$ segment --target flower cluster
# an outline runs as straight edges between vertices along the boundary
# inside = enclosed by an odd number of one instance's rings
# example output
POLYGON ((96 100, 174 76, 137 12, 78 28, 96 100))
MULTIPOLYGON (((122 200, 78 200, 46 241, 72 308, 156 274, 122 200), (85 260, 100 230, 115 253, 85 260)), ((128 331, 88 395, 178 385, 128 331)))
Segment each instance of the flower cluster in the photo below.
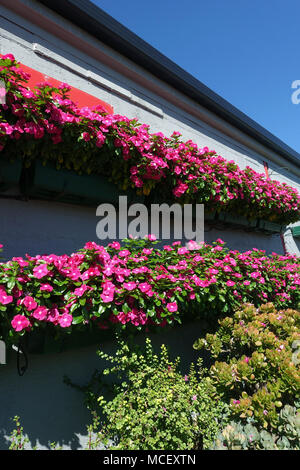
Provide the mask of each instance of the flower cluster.
POLYGON ((6 104, 0 106, 0 149, 3 158, 22 157, 27 168, 36 158, 41 159, 44 163, 51 161, 55 163, 58 169, 62 167, 79 173, 100 174, 108 177, 123 190, 134 188, 138 194, 150 195, 154 194, 164 200, 177 200, 181 203, 192 202, 204 203, 208 209, 237 213, 249 218, 259 218, 284 224, 296 221, 300 218, 300 197, 297 190, 283 183, 270 179, 248 167, 244 171, 233 161, 227 161, 208 147, 200 148, 191 140, 184 142, 179 132, 174 132, 169 138, 161 133, 150 133, 149 126, 124 116, 107 114, 101 106, 94 109, 86 108, 79 109, 68 97, 69 86, 63 83, 58 89, 46 82, 38 85, 32 91, 27 87, 28 75, 20 70, 16 61, 10 53, 0 59, 0 77, 6 84, 6 104))
POLYGON ((117 241, 105 247, 89 241, 83 249, 70 255, 44 255, 17 257, 0 265, 0 325, 3 338, 13 337, 50 324, 65 331, 92 323, 104 330, 116 326, 150 327, 154 325, 163 326, 181 320, 184 315, 217 316, 226 312, 230 313, 243 302, 251 302, 257 305, 271 301, 278 306, 296 308, 300 302, 300 264, 295 256, 268 255, 256 249, 242 253, 228 250, 220 239, 210 245, 203 244, 199 250, 189 250, 176 241, 160 250, 155 248, 154 236, 140 240, 125 240, 122 247, 117 241))
POLYGON ((118 349, 113 356, 98 350, 98 356, 108 364, 108 368, 94 373, 88 386, 84 388, 89 409, 98 416, 100 409, 101 413, 96 431, 96 445, 113 450, 168 450, 209 448, 217 435, 218 427, 223 424, 223 414, 228 411, 228 406, 223 404, 215 394, 215 389, 210 381, 206 379, 202 361, 198 360, 197 365, 192 363, 185 377, 180 370, 180 357, 173 362, 165 345, 160 347, 160 354, 156 353, 148 337, 144 346, 140 347, 118 340, 118 349), (103 377, 108 375, 110 383, 114 382, 113 393, 110 389, 103 397, 103 377))
POLYGON ((300 397, 299 393, 300 377, 299 371, 300 355, 300 311, 291 309, 277 310, 272 303, 267 303, 258 309, 251 305, 245 305, 232 316, 219 321, 220 326, 216 334, 207 334, 205 339, 198 340, 194 345, 195 349, 205 348, 211 351, 213 358, 228 357, 226 362, 216 361, 210 369, 210 376, 221 397, 230 401, 233 416, 245 419, 253 418, 264 427, 276 427, 279 419, 279 410, 286 404, 291 404, 300 397))

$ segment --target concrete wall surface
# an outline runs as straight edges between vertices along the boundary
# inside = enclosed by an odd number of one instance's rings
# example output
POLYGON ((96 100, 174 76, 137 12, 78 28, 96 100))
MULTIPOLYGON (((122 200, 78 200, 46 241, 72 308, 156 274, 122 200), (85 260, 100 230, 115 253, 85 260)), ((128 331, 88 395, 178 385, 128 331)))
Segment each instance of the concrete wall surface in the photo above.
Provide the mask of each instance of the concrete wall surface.
MULTIPOLYGON (((108 366, 107 362, 102 362, 95 352, 100 348, 96 345, 55 354, 29 354, 29 368, 23 376, 19 376, 17 371, 16 352, 12 351, 7 365, 0 365, 0 398, 1 402, 0 423, 0 449, 7 449, 10 443, 9 437, 14 426, 11 420, 15 415, 20 416, 24 432, 30 440, 29 448, 36 446, 40 449, 48 449, 50 442, 55 442, 66 449, 85 449, 87 442, 87 431, 86 427, 91 421, 90 414, 83 402, 84 397, 83 393, 65 384, 63 379, 66 374, 74 383, 82 386, 87 384, 95 369, 101 370, 108 366)), ((182 373, 188 373, 190 362, 198 360, 199 353, 192 349, 193 342, 199 338, 201 330, 201 322, 194 322, 190 324, 173 328, 150 336, 156 352, 159 352, 160 344, 166 344, 169 348, 171 358, 175 359, 178 355, 182 357, 182 373)), ((116 341, 110 341, 100 345, 101 350, 112 355, 116 348, 116 341)), ((135 340, 140 345, 144 344, 144 335, 139 334, 135 340)))

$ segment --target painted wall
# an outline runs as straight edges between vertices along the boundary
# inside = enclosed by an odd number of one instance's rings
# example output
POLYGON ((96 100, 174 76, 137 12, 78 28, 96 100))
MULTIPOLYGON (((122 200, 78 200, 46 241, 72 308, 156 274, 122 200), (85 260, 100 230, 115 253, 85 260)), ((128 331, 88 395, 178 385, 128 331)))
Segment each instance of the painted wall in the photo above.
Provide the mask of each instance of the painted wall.
MULTIPOLYGON (((174 130, 182 132, 184 138, 194 140, 197 144, 214 149, 227 159, 233 159, 243 168, 248 165, 260 172, 264 172, 263 161, 267 161, 270 169, 270 176, 300 189, 300 179, 290 164, 283 161, 281 170, 271 159, 272 155, 266 156, 266 149, 259 153, 241 143, 242 133, 237 141, 228 136, 228 123, 222 122, 224 133, 219 130, 220 124, 215 116, 216 127, 207 124, 209 118, 203 109, 134 64, 37 3, 29 0, 25 2, 16 1, 14 5, 21 4, 32 7, 48 20, 48 31, 1 6, 2 17, 0 32, 1 43, 0 52, 5 53, 11 52, 23 63, 45 74, 67 83, 92 95, 112 105, 116 113, 124 114, 130 117, 136 117, 142 122, 148 123, 153 131, 161 131, 169 136, 174 130), (76 33, 78 40, 78 49, 71 45, 73 39, 61 40, 58 33, 55 38, 51 21, 71 35, 76 33), (88 56, 79 49, 80 41, 90 45, 90 50, 97 47, 103 61, 95 60, 94 56, 88 56), (167 100, 162 98, 162 90, 177 96, 180 107, 167 100), (197 119, 195 113, 196 107, 206 121, 197 119), (190 113, 183 110, 183 103, 190 106, 190 113), (154 84, 161 95, 153 93, 154 84), (144 87, 140 82, 140 77, 144 77, 144 87), (112 63, 108 67, 109 57, 112 63), (132 72, 128 79, 128 70, 132 72)), ((91 209, 52 203, 23 202, 19 204, 11 200, 1 201, 2 225, 1 242, 7 247, 6 256, 13 254, 13 245, 20 255, 29 252, 33 255, 38 250, 59 252, 63 250, 70 252, 79 247, 88 239, 95 239, 95 227, 97 220, 91 209), (14 226, 14 236, 10 230, 11 222, 14 226), (76 218, 84 222, 76 222, 76 218), (26 217, 19 216, 24 213, 26 217)), ((256 247, 273 251, 283 251, 278 236, 267 236, 227 230, 219 234, 214 230, 206 232, 205 240, 209 242, 215 237, 222 236, 232 248, 244 250, 256 247)))
MULTIPOLYGON (((1 44, 0 53, 12 53, 23 63, 45 74, 60 80, 99 98, 113 106, 115 112, 137 118, 142 122, 148 123, 153 131, 161 131, 169 136, 174 130, 182 132, 184 138, 194 140, 197 144, 214 149, 227 159, 233 159, 243 168, 248 165, 260 172, 264 172, 263 161, 268 161, 271 177, 292 185, 300 190, 300 179, 292 165, 283 162, 281 170, 266 154, 266 149, 259 153, 241 143, 242 132, 238 141, 228 136, 228 124, 223 122, 223 132, 219 131, 220 123, 214 127, 207 124, 210 118, 203 116, 206 121, 195 118, 195 108, 203 114, 205 110, 191 102, 167 85, 118 54, 39 4, 29 0, 25 2, 17 1, 13 3, 32 7, 48 20, 47 31, 33 22, 35 18, 30 22, 5 7, 1 7, 2 18, 0 32, 1 44), (77 34, 77 50, 72 43, 72 38, 66 36, 64 42, 58 35, 54 36, 53 23, 58 27, 64 29, 67 35, 77 34), (177 107, 171 102, 161 96, 163 89, 177 97, 181 105, 177 107), (82 51, 81 43, 90 45, 91 55, 87 56, 82 51), (97 46, 102 62, 94 58, 91 51, 97 46), (190 105, 190 113, 183 111, 183 102, 190 105), (155 85, 160 95, 152 93, 155 85), (139 81, 144 76, 144 87, 139 81), (128 79, 128 70, 132 72, 128 79), (153 86, 148 85, 150 80, 153 86), (111 64, 107 66, 110 58, 111 64)), ((91 209, 52 203, 39 203, 31 201, 26 203, 7 200, 1 202, 2 222, 3 226, 1 242, 7 247, 6 257, 13 253, 12 248, 13 244, 20 254, 27 252, 34 254, 38 250, 59 252, 63 250, 70 252, 79 247, 88 239, 95 239, 95 227, 97 220, 91 209), (10 230, 11 222, 14 226, 14 236, 10 230), (24 213, 26 217, 19 216, 24 213), (76 222, 76 218, 82 222, 76 222)), ((244 250, 256 247, 273 251, 283 251, 278 236, 267 236, 227 230, 219 234, 214 230, 206 232, 205 240, 209 242, 215 237, 222 236, 232 248, 244 250)))
MULTIPOLYGON (((83 386, 88 383, 95 369, 101 370, 109 365, 101 361, 96 352, 99 348, 94 346, 56 354, 36 355, 29 355, 29 368, 23 376, 18 375, 16 363, 16 352, 13 351, 7 365, 0 365, 0 398, 1 402, 0 423, 0 450, 7 449, 9 445, 9 436, 14 428, 11 418, 17 415, 21 417, 24 431, 29 437, 32 447, 36 446, 40 449, 49 448, 49 443, 54 441, 65 448, 81 449, 86 447, 87 439, 87 433, 86 426, 91 423, 90 415, 83 402, 84 396, 81 392, 65 384, 63 380, 65 375, 69 377, 73 383, 83 386)), ((188 373, 190 361, 196 362, 200 354, 192 349, 193 342, 198 339, 201 328, 201 322, 188 325, 162 332, 152 337, 152 341, 155 351, 159 352, 160 344, 168 345, 173 360, 179 355, 183 357, 181 368, 183 373, 188 373)), ((110 354, 114 352, 116 347, 115 342, 106 342, 100 346, 103 351, 110 354)), ((137 343, 144 344, 144 335, 139 335, 136 339, 137 343)))
MULTIPOLYGON (((182 132, 184 139, 192 139, 199 145, 214 149, 227 159, 233 159, 244 169, 247 165, 263 173, 263 161, 268 161, 271 177, 300 189, 300 172, 281 158, 210 113, 206 110, 106 46, 32 0, 10 2, 3 0, 0 12, 2 16, 0 26, 0 53, 13 53, 18 60, 27 65, 95 96, 112 105, 116 113, 134 117, 150 125, 153 132, 160 131, 169 136, 174 130, 182 132), (16 8, 24 5, 26 18, 7 8, 16 8), (29 15, 31 7, 42 16, 29 15), (43 19, 43 27, 38 26, 39 17, 43 19), (55 23, 60 30, 55 30, 55 23)), ((15 356, 7 366, 0 366, 0 400, 1 404, 0 423, 0 449, 7 446, 6 438, 10 431, 9 419, 17 414, 21 416, 24 427, 33 443, 42 448, 50 441, 56 441, 68 447, 77 448, 84 446, 88 416, 79 393, 63 384, 63 375, 67 374, 76 382, 85 383, 98 363, 94 348, 86 348, 58 355, 32 356, 28 372, 22 377, 17 376, 15 356)), ((52 202, 38 201, 22 201, 13 199, 0 199, 0 241, 5 247, 4 255, 6 259, 16 256, 52 253, 60 254, 73 252, 89 240, 97 241, 95 232, 97 220, 95 209, 52 202)), ((282 253, 280 237, 234 230, 212 230, 206 226, 205 240, 209 242, 219 237, 227 241, 231 249, 245 250, 255 247, 282 253)), ((157 343, 164 341, 170 344, 174 353, 184 355, 186 362, 193 357, 192 343, 198 336, 198 328, 192 325, 156 338, 157 343)), ((299 242, 291 239, 291 249, 299 253, 299 242)), ((109 343, 104 345, 107 351, 113 350, 113 345, 109 343)), ((11 196, 17 195, 17 189, 9 192, 11 196)))

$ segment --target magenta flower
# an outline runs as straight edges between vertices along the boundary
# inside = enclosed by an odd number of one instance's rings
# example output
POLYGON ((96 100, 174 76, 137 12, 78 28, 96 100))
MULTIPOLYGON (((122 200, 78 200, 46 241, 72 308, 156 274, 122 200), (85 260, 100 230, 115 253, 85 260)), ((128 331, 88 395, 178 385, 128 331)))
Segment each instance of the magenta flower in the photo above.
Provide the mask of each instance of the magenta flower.
POLYGON ((153 234, 149 234, 144 238, 146 238, 150 241, 155 241, 156 240, 156 236, 153 234))
POLYGON ((43 284, 40 286, 40 290, 42 291, 51 292, 53 291, 53 287, 49 284, 45 283, 47 284, 43 284))
POLYGON ((36 319, 38 320, 42 320, 46 319, 48 313, 48 309, 44 306, 39 306, 33 311, 31 315, 36 319))
POLYGON ((27 317, 26 317, 23 315, 17 315, 15 316, 14 316, 11 322, 11 324, 15 331, 19 332, 26 328, 27 328, 30 326, 30 322, 27 317))
POLYGON ((58 317, 58 322, 61 327, 64 328, 71 326, 73 318, 72 315, 68 314, 69 313, 65 313, 58 317))
POLYGON ((130 291, 136 288, 137 285, 136 282, 126 282, 128 283, 123 283, 123 288, 130 291))
POLYGON ((144 293, 150 290, 151 289, 151 285, 147 283, 140 283, 138 286, 139 290, 144 293))
POLYGON ((6 305, 12 303, 13 301, 13 297, 11 295, 7 295, 6 291, 0 286, 0 302, 2 305, 6 305))
POLYGON ((240 404, 240 400, 233 400, 233 404, 236 405, 240 404))
POLYGON ((178 309, 177 303, 176 302, 172 302, 167 304, 167 308, 169 312, 176 312, 178 309))
POLYGON ((33 269, 33 274, 35 278, 40 279, 48 275, 50 272, 48 269, 46 264, 42 264, 37 266, 33 269))
POLYGON ((20 304, 25 306, 28 311, 32 311, 33 310, 37 307, 37 303, 34 299, 34 298, 30 296, 26 296, 25 298, 21 300, 20 304))

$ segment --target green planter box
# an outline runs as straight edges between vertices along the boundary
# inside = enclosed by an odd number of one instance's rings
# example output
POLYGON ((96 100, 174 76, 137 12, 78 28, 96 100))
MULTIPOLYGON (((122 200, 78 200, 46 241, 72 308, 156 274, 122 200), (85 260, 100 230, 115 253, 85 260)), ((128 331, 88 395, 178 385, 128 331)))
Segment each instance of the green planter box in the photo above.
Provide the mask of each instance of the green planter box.
POLYGON ((204 209, 204 221, 214 221, 216 218, 216 211, 205 211, 204 209))
POLYGON ((295 226, 291 228, 292 233, 293 237, 300 238, 300 225, 296 226, 295 226))
POLYGON ((257 224, 257 220, 250 220, 243 216, 239 215, 233 215, 229 213, 224 213, 222 212, 218 214, 218 220, 223 222, 233 227, 242 228, 248 227, 249 228, 255 228, 257 224))
POLYGON ((283 225, 267 221, 261 220, 258 221, 257 230, 260 231, 272 234, 282 232, 285 226, 283 225))
POLYGON ((19 184, 21 174, 22 166, 22 160, 16 160, 12 162, 2 158, 0 158, 0 192, 6 191, 12 187, 19 184))
POLYGON ((24 340, 24 344, 26 351, 30 354, 52 354, 77 349, 94 345, 101 345, 103 342, 112 338, 112 330, 102 330, 94 328, 90 329, 87 326, 87 330, 73 330, 71 334, 66 334, 57 338, 49 331, 36 331, 29 333, 24 340))
POLYGON ((28 169, 23 188, 24 193, 29 197, 34 197, 43 199, 52 200, 74 204, 93 206, 103 203, 111 203, 117 205, 119 201, 119 196, 126 195, 128 199, 128 203, 137 202, 143 202, 144 198, 136 195, 136 192, 132 189, 126 191, 120 191, 114 183, 109 181, 107 177, 98 175, 79 175, 72 171, 63 169, 57 170, 54 164, 42 165, 41 161, 36 161, 34 166, 28 169))

